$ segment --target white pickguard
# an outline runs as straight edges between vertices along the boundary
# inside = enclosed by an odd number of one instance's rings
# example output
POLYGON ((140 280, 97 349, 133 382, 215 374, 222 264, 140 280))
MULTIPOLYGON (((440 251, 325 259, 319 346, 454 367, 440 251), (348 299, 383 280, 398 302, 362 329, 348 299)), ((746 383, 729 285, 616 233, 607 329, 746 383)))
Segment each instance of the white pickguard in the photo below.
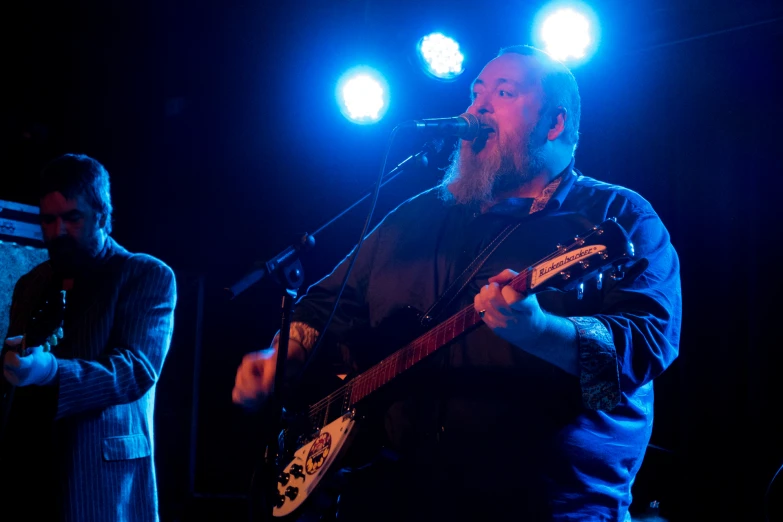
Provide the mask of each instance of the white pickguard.
POLYGON ((356 423, 351 414, 346 414, 321 429, 317 438, 298 449, 292 459, 279 476, 288 478, 284 485, 279 479, 278 484, 281 505, 276 505, 273 509, 273 517, 283 517, 289 515, 301 505, 324 477, 343 449, 356 423))

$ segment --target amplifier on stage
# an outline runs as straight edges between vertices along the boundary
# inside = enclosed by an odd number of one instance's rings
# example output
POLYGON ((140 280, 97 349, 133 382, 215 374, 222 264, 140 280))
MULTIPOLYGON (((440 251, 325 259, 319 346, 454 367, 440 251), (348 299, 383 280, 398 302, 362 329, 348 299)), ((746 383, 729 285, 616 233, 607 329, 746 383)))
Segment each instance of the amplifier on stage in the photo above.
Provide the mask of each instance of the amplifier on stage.
POLYGON ((0 344, 3 340, 8 326, 9 312, 13 289, 19 278, 40 263, 48 260, 48 253, 45 248, 39 222, 39 209, 34 206, 0 200, 0 344))
POLYGON ((39 222, 39 211, 38 207, 24 204, 0 200, 0 240, 9 241, 13 241, 22 244, 34 246, 43 246, 43 240, 39 222))

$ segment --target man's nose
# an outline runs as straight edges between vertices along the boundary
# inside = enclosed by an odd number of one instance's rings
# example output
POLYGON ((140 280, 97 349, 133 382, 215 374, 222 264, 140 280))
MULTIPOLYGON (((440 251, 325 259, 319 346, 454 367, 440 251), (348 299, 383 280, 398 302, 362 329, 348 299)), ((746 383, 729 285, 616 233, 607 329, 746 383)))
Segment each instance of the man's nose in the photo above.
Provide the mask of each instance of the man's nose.
POLYGON ((493 108, 487 97, 477 96, 473 101, 473 102, 468 109, 467 112, 476 116, 479 116, 484 114, 493 112, 493 108))
POLYGON ((62 218, 58 217, 57 219, 56 217, 56 227, 57 235, 59 236, 63 236, 68 234, 66 223, 62 218))

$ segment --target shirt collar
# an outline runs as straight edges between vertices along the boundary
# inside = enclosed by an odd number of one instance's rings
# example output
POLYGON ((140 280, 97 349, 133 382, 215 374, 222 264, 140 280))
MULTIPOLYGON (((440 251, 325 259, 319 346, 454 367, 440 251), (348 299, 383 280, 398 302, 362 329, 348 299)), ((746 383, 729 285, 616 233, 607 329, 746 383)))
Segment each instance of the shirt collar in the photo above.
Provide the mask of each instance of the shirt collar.
POLYGON ((500 214, 520 217, 538 212, 542 210, 557 210, 561 207, 577 176, 574 167, 574 158, 572 157, 568 166, 549 183, 537 198, 510 198, 500 201, 487 210, 487 214, 500 214))

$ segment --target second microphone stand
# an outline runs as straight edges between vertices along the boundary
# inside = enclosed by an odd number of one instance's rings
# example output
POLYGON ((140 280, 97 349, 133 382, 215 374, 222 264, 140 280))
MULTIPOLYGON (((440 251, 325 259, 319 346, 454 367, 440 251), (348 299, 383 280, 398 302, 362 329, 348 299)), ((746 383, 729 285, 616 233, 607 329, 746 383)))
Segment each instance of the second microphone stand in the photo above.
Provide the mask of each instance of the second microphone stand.
MULTIPOLYGON (((368 193, 316 230, 313 234, 304 234, 297 243, 291 245, 269 260, 263 263, 258 263, 256 268, 227 289, 232 299, 269 275, 281 288, 281 304, 280 327, 276 360, 276 373, 273 391, 259 420, 264 445, 261 462, 257 464, 251 489, 250 508, 251 522, 274 520, 274 506, 280 501, 280 494, 277 487, 278 469, 277 455, 278 435, 283 430, 284 383, 289 346, 290 327, 294 304, 300 288, 304 281, 304 271, 300 256, 302 252, 311 250, 315 244, 315 236, 371 196, 372 192, 368 193), (261 479, 258 483, 254 480, 257 475, 261 479), (257 500, 261 502, 260 508, 256 505, 257 500), (261 488, 256 492, 256 485, 261 488)), ((428 166, 427 154, 440 152, 443 142, 440 138, 426 143, 418 153, 409 156, 383 177, 381 187, 392 181, 410 165, 428 166)), ((313 358, 316 353, 311 353, 309 359, 313 358)))

